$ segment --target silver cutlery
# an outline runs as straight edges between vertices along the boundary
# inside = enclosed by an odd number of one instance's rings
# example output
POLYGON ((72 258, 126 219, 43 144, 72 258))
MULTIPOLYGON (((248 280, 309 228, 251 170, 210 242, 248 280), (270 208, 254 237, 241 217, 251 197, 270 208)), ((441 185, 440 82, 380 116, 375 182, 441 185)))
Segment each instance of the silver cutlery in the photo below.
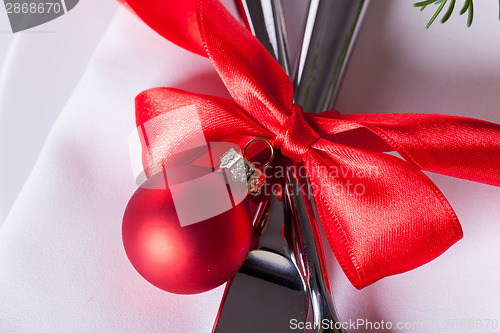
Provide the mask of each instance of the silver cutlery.
MULTIPOLYGON (((214 330, 219 333, 238 331, 259 332, 290 332, 290 319, 305 322, 307 318, 306 304, 310 309, 314 332, 346 332, 335 327, 339 321, 332 301, 317 223, 317 217, 308 179, 287 169, 287 176, 282 185, 282 201, 272 198, 268 205, 260 211, 261 223, 267 223, 267 228, 259 238, 259 248, 250 252, 243 266, 227 286, 214 330), (280 293, 284 296, 280 307, 266 301, 263 296, 280 293), (299 279, 302 283, 301 288, 289 288, 299 293, 283 292, 282 287, 300 286, 299 279), (285 239, 276 232, 282 228, 285 239), (304 302, 303 307, 296 306, 300 299, 304 302), (263 213, 266 209, 270 212, 267 216, 263 213)), ((295 89, 294 102, 303 106, 305 112, 322 112, 332 107, 339 92, 341 80, 367 5, 368 0, 311 0, 294 80, 295 89)), ((292 77, 287 45, 287 41, 283 8, 281 0, 244 0, 243 4, 251 30, 284 69, 287 74, 292 77)))

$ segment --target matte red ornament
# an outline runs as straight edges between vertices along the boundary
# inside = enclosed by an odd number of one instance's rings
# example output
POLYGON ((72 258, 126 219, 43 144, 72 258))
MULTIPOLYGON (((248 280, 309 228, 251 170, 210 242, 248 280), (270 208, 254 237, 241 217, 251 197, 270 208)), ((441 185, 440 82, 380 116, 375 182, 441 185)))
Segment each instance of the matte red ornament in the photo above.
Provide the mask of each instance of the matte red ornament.
MULTIPOLYGON (((190 294, 208 291, 222 284, 231 278, 242 265, 250 248, 252 237, 252 225, 247 199, 221 214, 197 223, 182 226, 175 207, 171 188, 166 183, 164 173, 159 173, 148 179, 132 196, 124 213, 122 232, 124 245, 128 258, 137 271, 148 281, 157 287, 169 292, 181 294, 190 294)), ((182 167, 182 178, 192 179, 200 175, 196 167, 182 167)), ((185 191, 183 200, 190 200, 190 190, 185 191)), ((193 202, 192 209, 197 210, 196 203, 193 202)), ((176 192, 176 200, 180 193, 176 192)))

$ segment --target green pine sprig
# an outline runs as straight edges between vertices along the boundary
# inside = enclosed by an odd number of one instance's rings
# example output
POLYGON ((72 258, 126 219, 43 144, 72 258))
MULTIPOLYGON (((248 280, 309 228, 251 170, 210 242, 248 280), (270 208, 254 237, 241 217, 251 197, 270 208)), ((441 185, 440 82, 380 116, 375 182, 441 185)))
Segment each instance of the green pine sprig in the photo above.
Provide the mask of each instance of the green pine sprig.
MULTIPOLYGON (((448 0, 427 0, 419 2, 413 4, 414 7, 420 7, 420 11, 422 11, 428 6, 432 4, 438 5, 438 7, 426 26, 426 29, 428 29, 436 19, 442 11, 448 2, 448 0)), ((470 27, 473 21, 474 9, 473 0, 465 0, 464 4, 461 10, 460 9, 459 15, 462 15, 468 11, 467 27, 470 27)), ((456 4, 456 0, 450 0, 447 10, 441 19, 441 23, 445 23, 449 19, 453 12, 456 4)), ((500 0, 499 0, 499 10, 500 8, 500 0)), ((500 11, 499 13, 499 20, 500 18, 500 11)))

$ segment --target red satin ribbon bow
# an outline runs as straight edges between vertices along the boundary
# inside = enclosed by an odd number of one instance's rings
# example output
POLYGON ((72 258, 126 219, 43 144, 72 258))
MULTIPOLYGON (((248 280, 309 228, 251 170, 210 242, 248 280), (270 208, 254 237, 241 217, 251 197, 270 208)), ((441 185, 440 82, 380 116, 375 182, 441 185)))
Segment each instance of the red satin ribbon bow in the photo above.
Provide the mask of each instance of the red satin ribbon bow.
MULTIPOLYGON (((154 88, 141 93, 136 99, 136 118, 139 126, 156 117, 188 105, 196 105, 207 142, 246 136, 266 138, 288 158, 304 164, 311 181, 316 187, 315 198, 323 225, 331 246, 343 270, 356 288, 362 288, 384 277, 413 269, 437 257, 462 237, 461 227, 453 210, 441 192, 421 170, 425 170, 493 185, 500 186, 500 126, 490 122, 455 116, 428 114, 385 114, 343 115, 331 110, 320 114, 303 114, 300 106, 292 104, 293 88, 290 80, 278 64, 251 33, 242 25, 216 0, 187 1, 141 0, 122 0, 153 29, 176 44, 210 59, 234 100, 195 94, 168 88, 154 88), (396 150, 405 160, 383 153, 396 150)), ((147 143, 158 161, 168 159, 171 151, 194 135, 192 118, 177 114, 169 118, 175 125, 147 143)))

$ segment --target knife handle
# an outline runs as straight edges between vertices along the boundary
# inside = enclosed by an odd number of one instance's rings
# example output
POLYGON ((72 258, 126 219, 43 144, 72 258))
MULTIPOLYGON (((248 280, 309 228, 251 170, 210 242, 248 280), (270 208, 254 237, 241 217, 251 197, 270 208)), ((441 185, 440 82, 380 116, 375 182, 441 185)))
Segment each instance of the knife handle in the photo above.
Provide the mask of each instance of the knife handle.
POLYGON ((347 332, 341 328, 337 328, 339 320, 335 310, 328 280, 327 271, 323 255, 322 245, 314 211, 311 188, 307 178, 298 172, 294 174, 287 168, 284 194, 286 205, 290 213, 294 228, 293 234, 295 234, 293 247, 303 270, 307 282, 309 297, 312 312, 314 332, 322 332, 345 333, 347 332))

